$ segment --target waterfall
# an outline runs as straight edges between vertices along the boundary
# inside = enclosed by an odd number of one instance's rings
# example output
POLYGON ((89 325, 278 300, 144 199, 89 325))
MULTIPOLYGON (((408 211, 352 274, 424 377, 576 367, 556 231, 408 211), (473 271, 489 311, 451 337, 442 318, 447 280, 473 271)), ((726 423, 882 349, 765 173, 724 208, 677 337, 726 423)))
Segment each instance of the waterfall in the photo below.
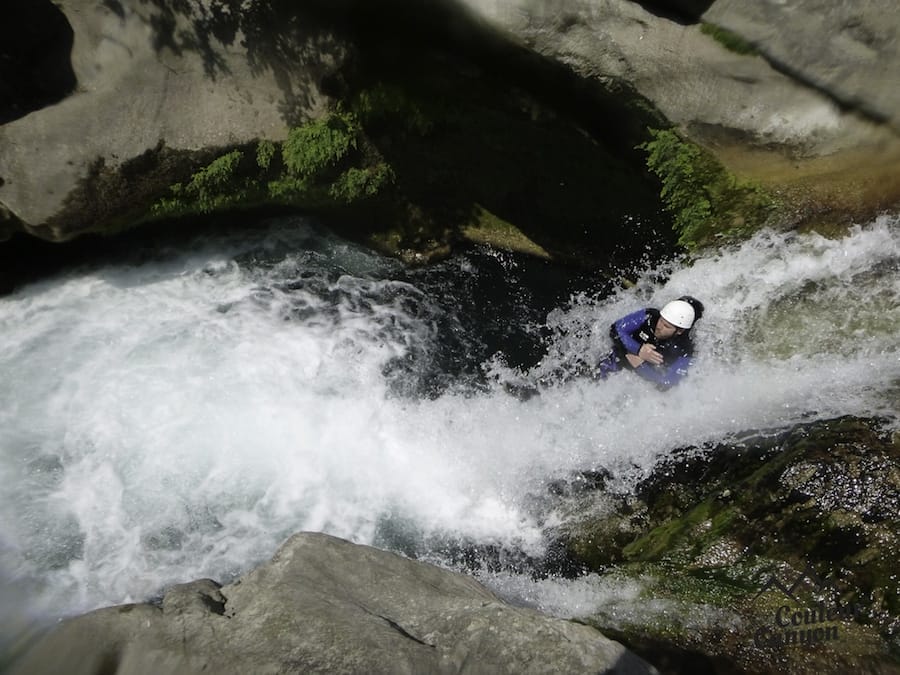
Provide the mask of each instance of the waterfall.
MULTIPOLYGON (((429 541, 467 541, 541 554, 545 516, 533 506, 550 482, 580 471, 604 469, 624 486, 649 472, 657 461, 676 448, 713 443, 743 432, 842 414, 897 416, 900 387, 900 235, 897 216, 884 216, 835 240, 812 234, 762 232, 750 240, 706 256, 673 260, 636 272, 631 281, 599 294, 596 284, 563 279, 549 289, 538 262, 487 249, 461 254, 425 270, 410 269, 295 218, 279 219, 242 234, 199 239, 175 252, 162 247, 113 264, 86 265, 26 286, 0 300, 0 599, 5 615, 57 615, 152 597, 168 584, 207 576, 227 582, 269 556, 293 531, 316 530, 375 545, 427 548, 429 541), (508 392, 516 386, 533 385, 577 359, 596 360, 609 348, 608 327, 619 316, 687 293, 700 297, 708 310, 695 329, 699 358, 685 382, 665 393, 625 371, 601 382, 585 378, 543 386, 527 401, 508 392)), ((562 589, 554 601, 570 608, 581 599, 562 589)))

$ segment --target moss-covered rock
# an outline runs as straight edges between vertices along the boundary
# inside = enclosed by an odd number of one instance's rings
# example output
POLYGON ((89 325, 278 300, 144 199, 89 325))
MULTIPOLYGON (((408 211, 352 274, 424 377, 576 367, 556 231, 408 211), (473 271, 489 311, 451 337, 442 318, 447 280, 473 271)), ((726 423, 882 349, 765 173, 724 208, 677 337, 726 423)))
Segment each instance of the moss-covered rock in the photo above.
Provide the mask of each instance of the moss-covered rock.
POLYGON ((674 226, 679 235, 679 243, 690 248, 712 243, 716 238, 744 236, 756 231, 774 217, 779 204, 775 197, 757 184, 747 180, 740 180, 730 172, 708 151, 681 136, 673 130, 654 130, 650 132, 653 138, 640 146, 647 151, 647 166, 662 180, 661 198, 674 216, 674 226))
POLYGON ((660 216, 659 182, 646 171, 635 146, 650 140, 646 129, 672 126, 703 147, 677 144, 674 169, 660 172, 684 244, 702 243, 717 234, 750 231, 776 192, 785 205, 782 224, 830 228, 896 208, 900 187, 894 89, 871 61, 897 62, 884 11, 837 8, 825 18, 839 46, 796 37, 818 29, 819 5, 811 1, 789 8, 724 1, 561 3, 445 1, 430 2, 339 0, 198 3, 131 0, 100 2, 17 2, 5 76, 12 88, 0 135, 0 210, 0 239, 20 231, 59 243, 95 231, 108 233, 155 218, 284 204, 315 211, 352 233, 399 253, 436 254, 472 237, 593 266, 630 262, 648 247, 663 255, 674 246, 667 215, 660 216), (303 177, 314 165, 287 164, 279 177, 277 143, 285 143, 289 157, 328 145, 319 132, 350 140, 337 173, 312 182, 303 177), (21 73, 48 74, 47 37, 55 73, 48 92, 25 91, 21 73), (699 177, 712 154, 729 170, 699 177), (211 184, 225 168, 233 172, 228 191, 211 184), (349 114, 360 127, 348 134, 333 126, 349 114), (510 227, 472 227, 485 216, 510 227), (28 39, 18 34, 27 24, 44 26, 28 39), (757 180, 767 194, 732 177, 757 180), (761 55, 746 54, 749 42, 761 55))
POLYGON ((253 147, 236 148, 220 154, 211 162, 192 174, 188 181, 175 183, 169 187, 168 194, 153 204, 150 218, 167 218, 265 206, 291 206, 324 212, 354 205, 358 202, 376 197, 393 179, 392 171, 376 152, 365 152, 365 139, 355 114, 338 111, 292 129, 284 142, 261 141, 253 147))
POLYGON ((528 89, 500 74, 487 73, 464 57, 426 51, 412 64, 381 63, 377 53, 362 67, 348 68, 335 86, 336 103, 329 114, 291 129, 285 142, 261 141, 254 146, 227 147, 188 177, 172 184, 145 218, 155 219, 276 205, 311 211, 344 234, 410 260, 427 260, 446 253, 459 243, 476 242, 583 265, 626 264, 644 251, 646 237, 654 230, 659 254, 674 249, 675 238, 660 211, 657 182, 643 167, 643 155, 634 147, 646 138, 646 124, 659 121, 636 95, 594 87, 580 94, 586 106, 574 112, 547 90, 543 78, 574 91, 585 84, 569 74, 567 84, 559 84, 560 67, 537 61, 528 89), (611 124, 597 124, 600 118, 615 119, 611 124), (628 114, 612 115, 610 111, 622 109, 628 114))
MULTIPOLYGON (((895 560, 900 541, 900 444, 873 420, 843 418, 799 426, 777 434, 761 435, 738 444, 685 452, 664 464, 629 497, 628 511, 602 510, 608 515, 575 518, 565 537, 569 554, 585 569, 639 580, 644 587, 641 604, 679 607, 678 612, 644 612, 642 618, 622 620, 614 607, 591 619, 596 626, 611 629, 636 648, 662 645, 707 655, 712 661, 725 659, 738 672, 841 672, 862 668, 884 673, 900 667, 900 586, 895 560)), ((605 494, 597 498, 605 503, 612 498, 605 494)))

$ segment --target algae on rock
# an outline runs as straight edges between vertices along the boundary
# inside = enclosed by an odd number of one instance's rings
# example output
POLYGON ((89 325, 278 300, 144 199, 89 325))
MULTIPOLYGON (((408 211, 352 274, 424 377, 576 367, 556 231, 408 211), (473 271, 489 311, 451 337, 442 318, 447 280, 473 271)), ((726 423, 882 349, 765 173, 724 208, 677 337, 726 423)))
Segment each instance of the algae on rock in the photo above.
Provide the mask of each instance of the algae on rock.
MULTIPOLYGON (((542 100, 539 95, 483 76, 475 76, 445 58, 431 57, 413 66, 348 74, 329 114, 291 129, 285 142, 263 140, 253 145, 226 149, 155 203, 152 219, 280 205, 313 213, 341 233, 411 261, 424 261, 468 243, 487 244, 580 265, 627 264, 644 252, 643 237, 653 231, 661 256, 675 248, 674 235, 662 227, 655 181, 644 171, 640 154, 633 149, 639 138, 631 138, 627 157, 610 146, 607 137, 620 134, 616 128, 585 129, 584 122, 542 100)), ((651 112, 635 102, 633 117, 620 123, 639 133, 635 120, 655 120, 651 112)))
POLYGON ((651 477, 638 486, 625 513, 613 511, 599 518, 587 508, 563 536, 570 555, 586 570, 639 581, 643 588, 638 608, 680 603, 692 607, 696 621, 689 626, 673 624, 666 613, 641 620, 623 620, 623 608, 609 607, 588 621, 636 647, 643 642, 699 652, 714 660, 726 660, 739 670, 757 672, 811 672, 816 668, 895 668, 900 662, 900 592, 895 563, 900 538, 900 444, 876 421, 841 417, 702 451, 691 450, 660 465, 651 477), (783 606, 792 612, 824 608, 833 620, 810 626, 781 625, 774 617, 783 606), (815 629, 831 627, 831 639, 816 641, 815 629), (705 622, 699 619, 704 613, 718 617, 705 622))
POLYGON ((775 199, 756 184, 738 179, 720 164, 711 153, 683 138, 673 130, 649 129, 652 139, 639 146, 647 152, 647 165, 662 181, 661 197, 667 209, 674 214, 674 226, 679 234, 679 243, 689 248, 711 243, 715 237, 726 236, 730 237, 746 235, 759 229, 768 219, 776 205, 775 199))

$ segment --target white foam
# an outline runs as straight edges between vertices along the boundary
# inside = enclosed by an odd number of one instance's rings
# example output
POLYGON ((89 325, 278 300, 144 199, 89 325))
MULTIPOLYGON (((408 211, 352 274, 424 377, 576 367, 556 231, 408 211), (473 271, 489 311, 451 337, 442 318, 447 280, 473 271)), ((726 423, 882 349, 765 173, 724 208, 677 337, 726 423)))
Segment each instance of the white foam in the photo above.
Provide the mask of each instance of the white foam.
POLYGON ((580 379, 524 402, 505 394, 501 386, 479 392, 461 390, 421 401, 393 394, 385 366, 399 356, 414 371, 424 346, 439 340, 429 299, 408 283, 386 280, 397 264, 332 240, 327 247, 294 223, 267 236, 296 245, 297 254, 280 255, 272 243, 272 261, 247 254, 248 242, 221 242, 136 267, 107 267, 29 286, 0 301, 0 565, 5 576, 31 588, 34 602, 65 612, 145 598, 167 584, 207 576, 224 580, 268 557, 286 536, 298 530, 320 530, 366 543, 376 542, 385 523, 402 523, 414 537, 459 537, 541 552, 541 517, 531 506, 549 480, 600 466, 633 477, 648 472, 658 458, 673 449, 817 415, 891 413, 889 392, 900 378, 897 274, 900 246, 896 218, 883 218, 843 240, 769 233, 713 257, 649 272, 636 286, 605 299, 581 297, 547 317, 556 334, 544 364, 532 373, 518 373, 496 361, 490 368, 499 380, 525 379, 580 355, 598 356, 608 347, 608 323, 635 308, 691 292, 708 305, 696 334, 702 357, 686 383, 665 394, 624 373, 599 383, 580 379), (327 262, 316 292, 289 282, 327 262))

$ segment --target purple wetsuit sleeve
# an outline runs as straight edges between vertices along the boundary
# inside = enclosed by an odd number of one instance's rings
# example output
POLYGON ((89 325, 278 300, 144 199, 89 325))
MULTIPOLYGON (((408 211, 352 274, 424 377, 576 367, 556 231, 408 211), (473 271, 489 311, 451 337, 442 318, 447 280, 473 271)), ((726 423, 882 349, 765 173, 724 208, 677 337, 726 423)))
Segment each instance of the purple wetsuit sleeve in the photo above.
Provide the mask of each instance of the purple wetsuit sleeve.
POLYGON ((625 316, 615 322, 615 330, 621 342, 626 349, 628 353, 637 354, 642 344, 632 337, 632 333, 638 329, 647 320, 647 315, 645 310, 640 310, 625 316))

